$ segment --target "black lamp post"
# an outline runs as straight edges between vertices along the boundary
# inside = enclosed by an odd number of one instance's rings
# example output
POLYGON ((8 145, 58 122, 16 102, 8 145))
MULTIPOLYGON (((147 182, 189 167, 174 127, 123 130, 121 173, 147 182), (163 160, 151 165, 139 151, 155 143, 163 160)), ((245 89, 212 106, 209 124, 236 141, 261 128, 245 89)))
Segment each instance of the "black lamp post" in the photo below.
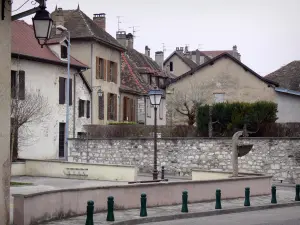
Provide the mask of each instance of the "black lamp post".
POLYGON ((49 13, 46 9, 44 1, 41 3, 40 10, 37 11, 35 15, 32 19, 35 36, 41 46, 42 47, 49 38, 51 33, 51 29, 52 27, 53 21, 51 18, 49 13))
POLYGON ((162 90, 157 89, 157 87, 153 88, 155 89, 149 91, 148 95, 150 99, 150 103, 154 106, 154 156, 153 175, 153 180, 157 180, 158 179, 157 162, 157 108, 160 104, 163 93, 162 90))

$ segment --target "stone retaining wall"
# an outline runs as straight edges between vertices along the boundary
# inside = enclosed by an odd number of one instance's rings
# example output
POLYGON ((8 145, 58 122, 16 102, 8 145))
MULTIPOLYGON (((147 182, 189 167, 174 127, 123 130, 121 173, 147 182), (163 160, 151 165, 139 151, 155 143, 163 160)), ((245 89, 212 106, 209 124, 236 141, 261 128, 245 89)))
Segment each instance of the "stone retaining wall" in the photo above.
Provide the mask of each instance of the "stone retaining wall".
MULTIPOLYGON (((191 175, 191 168, 208 169, 216 169, 222 171, 232 171, 231 158, 232 141, 228 138, 220 139, 191 138, 182 138, 172 139, 158 139, 158 166, 164 165, 167 173, 179 175, 191 175)), ((300 138, 249 138, 240 140, 240 143, 253 144, 253 148, 249 154, 239 159, 239 170, 246 172, 265 173, 263 174, 273 175, 275 180, 282 180, 293 183, 298 179, 298 168, 300 165, 300 138)), ((153 139, 131 139, 109 140, 88 140, 71 139, 69 144, 70 148, 70 160, 77 162, 83 162, 113 164, 134 165, 138 166, 141 172, 151 172, 153 165, 153 139)))

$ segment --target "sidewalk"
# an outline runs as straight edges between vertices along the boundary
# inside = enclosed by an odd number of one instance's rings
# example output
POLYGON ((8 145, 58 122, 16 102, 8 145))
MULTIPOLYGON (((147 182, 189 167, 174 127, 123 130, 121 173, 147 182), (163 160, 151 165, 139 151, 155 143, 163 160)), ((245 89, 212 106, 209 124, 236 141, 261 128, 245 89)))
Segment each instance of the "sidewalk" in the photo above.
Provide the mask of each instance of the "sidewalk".
MULTIPOLYGON (((150 208, 147 209, 148 217, 156 217, 170 215, 181 214, 181 205, 176 205, 174 206, 170 206, 150 208)), ((277 194, 277 200, 278 204, 285 203, 290 203, 294 202, 295 194, 294 188, 288 188, 278 187, 277 194)), ((139 209, 133 209, 129 210, 121 210, 115 211, 115 222, 119 222, 127 220, 139 219, 139 209)), ((214 210, 215 204, 214 202, 207 202, 203 203, 190 204, 188 205, 189 209, 189 213, 198 212, 203 212, 210 211, 214 210)), ((75 217, 68 219, 46 223, 44 224, 51 225, 80 225, 85 224, 86 216, 81 216, 79 217, 75 217)), ((244 202, 243 198, 239 199, 229 200, 222 200, 222 209, 231 209, 243 207, 244 202)), ((271 200, 271 196, 262 196, 258 197, 250 197, 251 206, 258 206, 269 205, 271 200)), ((114 224, 111 222, 106 222, 106 212, 94 214, 94 225, 101 225, 114 224)))

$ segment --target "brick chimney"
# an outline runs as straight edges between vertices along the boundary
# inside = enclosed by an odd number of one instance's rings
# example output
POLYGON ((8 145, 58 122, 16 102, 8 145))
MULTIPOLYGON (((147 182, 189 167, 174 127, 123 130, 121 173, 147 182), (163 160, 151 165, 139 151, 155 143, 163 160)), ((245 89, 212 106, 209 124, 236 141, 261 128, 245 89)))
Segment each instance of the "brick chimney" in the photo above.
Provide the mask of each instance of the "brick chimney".
MULTIPOLYGON (((60 25, 63 26, 64 26, 65 20, 64 22, 64 17, 62 8, 57 8, 57 6, 52 16, 54 26, 56 27, 60 25)), ((61 34, 59 33, 63 32, 57 29, 54 30, 56 30, 56 34, 61 34)))
POLYGON ((155 61, 159 66, 161 69, 162 71, 163 69, 164 56, 164 52, 162 51, 159 51, 155 52, 155 61))
POLYGON ((145 55, 149 57, 150 57, 150 48, 147 46, 145 46, 145 55))
POLYGON ((94 14, 93 19, 93 20, 98 26, 99 27, 103 29, 104 30, 106 30, 106 14, 104 13, 100 13, 98 14, 94 14))
POLYGON ((129 32, 126 36, 127 42, 127 48, 129 49, 133 49, 134 45, 133 47, 134 43, 134 38, 132 34, 130 33, 129 32))
POLYGON ((127 46, 126 31, 117 31, 116 34, 116 38, 119 43, 124 47, 126 48, 127 46))

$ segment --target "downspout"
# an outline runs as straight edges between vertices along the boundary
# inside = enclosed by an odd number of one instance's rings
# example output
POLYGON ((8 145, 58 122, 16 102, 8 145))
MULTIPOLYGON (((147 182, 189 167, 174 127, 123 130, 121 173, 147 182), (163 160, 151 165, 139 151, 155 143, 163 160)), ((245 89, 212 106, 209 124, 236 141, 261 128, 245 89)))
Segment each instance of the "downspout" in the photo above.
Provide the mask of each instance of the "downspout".
POLYGON ((93 89, 94 91, 93 86, 93 43, 91 43, 91 63, 90 67, 91 73, 91 78, 90 82, 92 90, 91 97, 91 123, 92 125, 94 120, 93 117, 94 119, 93 114, 94 105, 93 102, 93 89))
POLYGON ((121 106, 122 96, 120 91, 121 81, 121 74, 122 64, 121 66, 122 62, 122 59, 121 54, 123 53, 120 53, 119 62, 120 62, 119 65, 119 74, 118 79, 119 77, 118 81, 119 79, 118 83, 120 84, 119 87, 119 91, 120 95, 119 96, 119 122, 121 122, 121 106))
POLYGON ((74 76, 73 79, 74 86, 73 89, 73 94, 74 98, 73 103, 73 138, 75 138, 76 131, 76 127, 75 118, 76 120, 75 114, 76 110, 75 112, 76 104, 76 73, 74 73, 73 76, 74 76))

